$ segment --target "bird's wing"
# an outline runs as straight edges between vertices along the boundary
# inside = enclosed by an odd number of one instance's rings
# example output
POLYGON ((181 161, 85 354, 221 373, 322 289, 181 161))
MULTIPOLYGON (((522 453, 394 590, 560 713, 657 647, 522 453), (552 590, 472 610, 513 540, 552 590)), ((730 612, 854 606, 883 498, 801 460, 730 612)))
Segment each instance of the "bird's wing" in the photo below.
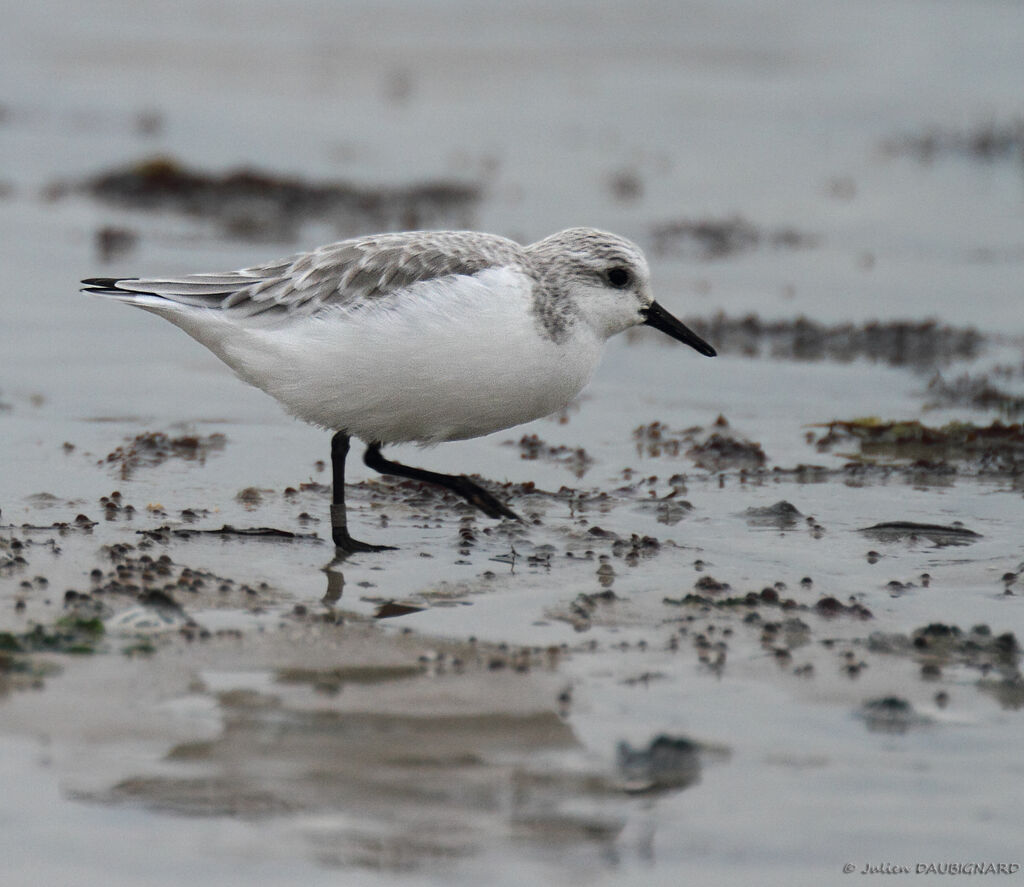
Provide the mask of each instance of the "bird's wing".
POLYGON ((184 305, 221 310, 243 317, 262 315, 267 319, 313 315, 329 307, 352 307, 392 294, 415 283, 455 275, 473 275, 493 266, 512 265, 526 270, 532 263, 520 245, 508 239, 474 232, 409 232, 381 235, 333 243, 305 253, 234 272, 197 274, 167 279, 93 278, 82 281, 85 292, 121 297, 131 302, 131 296, 153 296, 184 305))

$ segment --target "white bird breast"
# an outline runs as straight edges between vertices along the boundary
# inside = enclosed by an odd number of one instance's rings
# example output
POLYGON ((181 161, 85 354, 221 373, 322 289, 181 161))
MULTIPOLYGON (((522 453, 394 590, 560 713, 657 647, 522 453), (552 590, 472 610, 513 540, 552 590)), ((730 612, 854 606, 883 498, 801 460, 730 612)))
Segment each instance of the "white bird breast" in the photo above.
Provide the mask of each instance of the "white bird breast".
POLYGON ((486 270, 473 277, 451 277, 418 283, 391 296, 265 327, 226 317, 222 313, 189 309, 168 317, 216 353, 244 379, 275 397, 294 415, 325 428, 344 431, 365 441, 430 443, 476 437, 545 416, 569 403, 589 380, 599 360, 603 341, 585 322, 574 324, 567 338, 557 343, 547 337, 534 313, 530 279, 516 270, 506 268, 486 270))

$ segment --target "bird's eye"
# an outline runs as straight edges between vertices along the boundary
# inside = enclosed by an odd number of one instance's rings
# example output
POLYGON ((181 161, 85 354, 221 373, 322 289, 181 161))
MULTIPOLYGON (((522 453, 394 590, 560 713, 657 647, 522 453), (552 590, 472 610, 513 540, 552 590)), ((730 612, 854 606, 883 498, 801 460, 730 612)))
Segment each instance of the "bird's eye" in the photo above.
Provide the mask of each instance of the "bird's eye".
POLYGON ((611 286, 617 288, 624 288, 630 284, 632 278, 630 273, 626 268, 620 267, 612 267, 606 271, 606 279, 611 286))

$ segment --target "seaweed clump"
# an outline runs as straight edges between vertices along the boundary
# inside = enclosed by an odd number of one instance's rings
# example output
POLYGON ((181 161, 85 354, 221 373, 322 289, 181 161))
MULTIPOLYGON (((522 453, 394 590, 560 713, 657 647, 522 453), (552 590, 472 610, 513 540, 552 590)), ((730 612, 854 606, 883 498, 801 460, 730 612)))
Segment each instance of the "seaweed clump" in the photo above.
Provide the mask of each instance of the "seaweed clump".
MULTIPOLYGON (((849 362, 862 358, 892 366, 926 370, 960 360, 971 360, 978 356, 985 341, 982 334, 972 328, 943 325, 934 320, 916 321, 873 321, 861 324, 826 325, 801 316, 791 320, 767 321, 754 314, 735 316, 719 313, 709 318, 688 317, 684 320, 698 335, 714 343, 720 353, 788 360, 849 362)), ((639 332, 630 331, 627 335, 638 336, 639 332)))
POLYGON ((859 453, 849 454, 852 458, 871 460, 908 460, 933 465, 950 461, 966 463, 965 467, 980 475, 1019 475, 1024 473, 1024 427, 1021 423, 1007 424, 997 421, 983 427, 971 423, 953 422, 940 427, 927 426, 918 421, 888 422, 871 417, 849 421, 834 421, 821 425, 828 431, 815 442, 819 452, 830 452, 837 446, 857 445, 859 453))
POLYGON ((223 434, 200 435, 190 434, 173 437, 163 432, 143 432, 109 453, 103 461, 107 464, 116 466, 121 480, 129 479, 135 470, 141 467, 152 467, 160 464, 171 458, 178 458, 203 464, 209 454, 223 449, 227 439, 223 434))
POLYGON ((49 188, 55 198, 69 192, 84 193, 107 204, 150 211, 169 211, 216 221, 228 236, 262 239, 294 237, 300 225, 313 219, 332 223, 339 232, 353 233, 369 228, 382 230, 439 227, 470 227, 472 211, 482 196, 479 185, 447 181, 431 181, 395 187, 367 187, 341 182, 317 182, 246 168, 216 174, 191 168, 170 157, 158 156, 99 174, 77 184, 60 183, 49 188))
POLYGON ((660 421, 636 427, 633 434, 638 454, 656 458, 664 456, 676 457, 682 452, 699 467, 710 472, 719 472, 728 470, 755 471, 765 467, 767 458, 760 444, 740 437, 730 431, 729 423, 724 416, 719 416, 708 431, 699 425, 676 432, 660 421))

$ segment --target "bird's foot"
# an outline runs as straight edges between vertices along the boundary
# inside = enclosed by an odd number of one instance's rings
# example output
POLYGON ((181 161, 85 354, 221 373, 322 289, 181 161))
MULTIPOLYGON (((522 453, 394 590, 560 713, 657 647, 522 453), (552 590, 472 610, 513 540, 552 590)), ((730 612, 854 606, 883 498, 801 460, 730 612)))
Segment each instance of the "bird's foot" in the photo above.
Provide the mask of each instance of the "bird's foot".
POLYGON ((391 550, 398 550, 393 546, 369 544, 353 538, 348 534, 347 530, 335 528, 332 533, 333 540, 337 555, 345 555, 364 552, 375 552, 391 550))
POLYGON ((508 518, 522 522, 522 518, 488 492, 464 476, 456 477, 451 489, 488 516, 492 518, 508 518))

